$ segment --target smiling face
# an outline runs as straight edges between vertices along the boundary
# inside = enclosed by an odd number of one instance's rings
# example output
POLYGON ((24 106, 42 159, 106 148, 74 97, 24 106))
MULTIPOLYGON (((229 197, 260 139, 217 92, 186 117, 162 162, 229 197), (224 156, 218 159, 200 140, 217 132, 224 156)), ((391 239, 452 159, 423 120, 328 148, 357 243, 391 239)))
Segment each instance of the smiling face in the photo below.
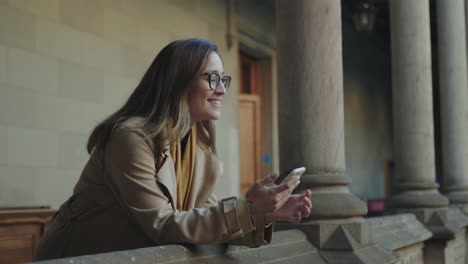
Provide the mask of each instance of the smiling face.
MULTIPOLYGON (((218 120, 221 113, 222 99, 226 92, 226 90, 222 81, 214 91, 210 88, 207 75, 199 75, 192 83, 188 95, 188 103, 190 115, 193 122, 212 120, 218 120)), ((206 66, 202 72, 202 74, 214 72, 223 77, 224 72, 223 65, 220 57, 216 52, 212 52, 207 56, 206 66)))

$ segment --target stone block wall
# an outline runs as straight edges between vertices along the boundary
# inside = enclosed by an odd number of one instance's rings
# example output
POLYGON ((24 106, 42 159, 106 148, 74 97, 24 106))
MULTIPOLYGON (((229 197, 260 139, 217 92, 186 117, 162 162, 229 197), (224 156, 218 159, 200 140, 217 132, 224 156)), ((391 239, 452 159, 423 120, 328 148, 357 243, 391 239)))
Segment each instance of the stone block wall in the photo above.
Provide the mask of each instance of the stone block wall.
POLYGON ((220 196, 237 194, 239 186, 238 167, 239 158, 238 147, 237 88, 238 50, 237 45, 228 51, 225 38, 226 30, 225 1, 208 0, 204 1, 180 0, 168 1, 86 0, 82 1, 68 0, 0 0, 0 206, 50 205, 56 208, 69 196, 88 157, 85 146, 90 131, 98 122, 121 106, 137 84, 152 60, 163 46, 176 39, 199 37, 213 41, 218 44, 224 60, 226 73, 233 76, 233 86, 224 102, 222 120, 217 122, 218 138, 229 139, 218 142, 218 151, 221 159, 226 161, 224 178, 220 180, 216 191, 220 196))

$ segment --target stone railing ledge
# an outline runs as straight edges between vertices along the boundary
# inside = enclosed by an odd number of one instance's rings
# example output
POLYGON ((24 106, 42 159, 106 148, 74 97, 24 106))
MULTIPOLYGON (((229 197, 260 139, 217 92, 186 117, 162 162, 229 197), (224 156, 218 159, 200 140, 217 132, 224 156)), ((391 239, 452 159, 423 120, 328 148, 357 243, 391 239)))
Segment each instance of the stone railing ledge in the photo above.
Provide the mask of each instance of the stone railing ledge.
POLYGON ((375 242, 383 247, 394 251, 417 243, 423 242, 432 237, 432 233, 419 221, 417 219, 415 215, 411 214, 397 214, 399 215, 394 215, 379 217, 367 218, 367 220, 370 224, 371 228, 371 233, 375 242))
POLYGON ((304 263, 315 263, 320 264, 325 262, 318 253, 316 248, 308 241, 306 236, 302 231, 296 230, 289 230, 285 231, 274 232, 272 244, 256 248, 251 248, 240 246, 229 246, 224 254, 222 246, 189 246, 175 245, 159 246, 91 255, 36 262, 38 264, 72 264, 76 263, 97 264, 103 264, 107 263, 118 264, 138 263, 143 264, 166 263, 176 264, 181 263, 238 263, 293 263, 297 264, 304 263))

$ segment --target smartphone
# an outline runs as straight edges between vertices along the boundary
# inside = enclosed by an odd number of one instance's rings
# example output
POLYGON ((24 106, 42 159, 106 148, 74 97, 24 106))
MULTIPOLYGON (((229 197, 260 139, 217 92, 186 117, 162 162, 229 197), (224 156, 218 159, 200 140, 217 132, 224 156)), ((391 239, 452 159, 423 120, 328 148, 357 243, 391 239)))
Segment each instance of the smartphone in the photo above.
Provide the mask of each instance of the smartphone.
POLYGON ((305 167, 301 167, 297 168, 291 171, 286 178, 283 179, 282 183, 289 180, 291 178, 295 176, 299 177, 299 179, 301 175, 306 171, 305 167))

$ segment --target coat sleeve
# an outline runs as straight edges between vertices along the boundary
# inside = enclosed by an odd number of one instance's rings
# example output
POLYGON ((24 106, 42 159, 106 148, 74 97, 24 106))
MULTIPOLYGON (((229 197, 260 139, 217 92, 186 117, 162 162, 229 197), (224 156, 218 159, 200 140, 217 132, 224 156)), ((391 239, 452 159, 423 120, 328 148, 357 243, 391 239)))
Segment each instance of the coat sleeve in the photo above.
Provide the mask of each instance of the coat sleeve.
MULTIPOLYGON (((263 217, 253 217, 253 223, 255 227, 253 231, 246 234, 237 238, 231 240, 226 242, 232 245, 242 245, 250 247, 257 247, 262 245, 266 245, 271 243, 272 238, 273 226, 274 222, 266 227, 266 223, 264 221, 263 217)), ((218 205, 219 203, 215 195, 212 193, 208 200, 203 207, 209 207, 218 205)))
POLYGON ((109 178, 111 187, 117 195, 119 199, 146 235, 158 244, 182 243, 199 244, 212 244, 221 243, 245 236, 255 230, 255 223, 250 215, 248 205, 245 199, 238 199, 232 198, 224 200, 219 204, 204 208, 197 208, 182 212, 173 209, 165 187, 156 181, 156 174, 155 161, 152 146, 143 135, 136 131, 121 130, 112 135, 106 146, 104 153, 104 175, 109 178))

